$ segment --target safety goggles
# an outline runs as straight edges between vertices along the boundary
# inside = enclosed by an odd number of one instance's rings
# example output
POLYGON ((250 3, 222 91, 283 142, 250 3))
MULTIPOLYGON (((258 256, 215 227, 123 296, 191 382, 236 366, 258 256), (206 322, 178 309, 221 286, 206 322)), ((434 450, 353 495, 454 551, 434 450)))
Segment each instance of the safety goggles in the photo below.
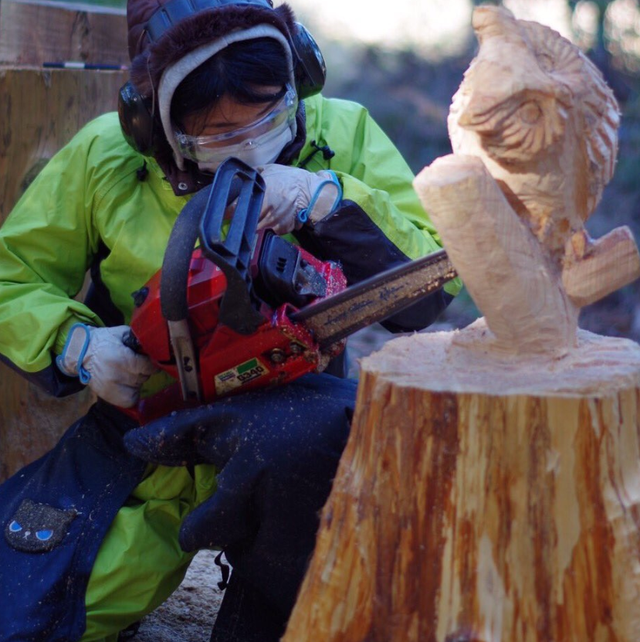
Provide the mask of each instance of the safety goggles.
POLYGON ((266 143, 279 136, 290 127, 295 132, 295 120, 298 104, 297 94, 294 88, 288 85, 286 93, 270 112, 261 118, 246 126, 229 132, 206 136, 192 136, 179 132, 174 132, 180 153, 183 157, 198 163, 214 161, 219 157, 233 156, 244 151, 255 148, 266 143))

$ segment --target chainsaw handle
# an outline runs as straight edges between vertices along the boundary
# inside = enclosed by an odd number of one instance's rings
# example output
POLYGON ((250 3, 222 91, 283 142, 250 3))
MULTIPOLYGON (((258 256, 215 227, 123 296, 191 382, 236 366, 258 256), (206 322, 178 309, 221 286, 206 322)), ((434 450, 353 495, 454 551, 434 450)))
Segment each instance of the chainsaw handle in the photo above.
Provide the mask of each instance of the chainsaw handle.
POLYGON ((242 335, 252 334, 265 320, 256 307, 250 268, 256 242, 257 228, 264 195, 265 183, 258 171, 235 158, 228 158, 217 170, 210 197, 200 223, 200 237, 203 255, 221 269, 226 279, 226 290, 220 304, 219 321, 242 335), (236 205, 223 241, 223 228, 226 206, 235 200, 236 205))
POLYGON ((221 321, 242 333, 252 332, 264 319, 252 305, 250 295, 251 283, 249 267, 264 190, 264 182, 256 170, 235 158, 229 158, 218 167, 212 184, 196 193, 180 212, 172 229, 163 260, 160 288, 160 300, 162 316, 169 322, 179 322, 188 318, 187 282, 190 263, 194 247, 199 235, 202 243, 203 254, 223 271, 228 281, 228 291, 221 304, 221 321), (227 205, 238 199, 226 239, 222 241, 222 226, 227 205))
POLYGON ((213 186, 207 186, 196 193, 180 212, 173 226, 164 255, 160 280, 160 301, 162 316, 169 321, 180 321, 186 319, 188 315, 187 290, 188 272, 193 251, 198 237, 200 221, 211 194, 213 186))
POLYGON ((191 258, 196 242, 201 231, 201 223, 212 209, 219 209, 223 215, 228 205, 241 195, 242 183, 232 180, 238 170, 234 166, 241 166, 255 173, 251 168, 241 163, 237 159, 229 158, 218 169, 213 182, 196 193, 184 207, 179 214, 172 229, 164 255, 161 274, 160 299, 162 315, 168 321, 182 321, 188 317, 187 285, 191 258))

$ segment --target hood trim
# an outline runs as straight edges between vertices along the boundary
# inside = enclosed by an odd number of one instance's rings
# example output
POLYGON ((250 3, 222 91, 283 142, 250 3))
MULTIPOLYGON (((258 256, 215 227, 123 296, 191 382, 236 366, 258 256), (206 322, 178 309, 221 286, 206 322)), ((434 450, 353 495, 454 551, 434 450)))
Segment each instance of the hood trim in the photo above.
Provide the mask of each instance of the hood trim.
POLYGON ((201 11, 194 14, 175 25, 162 35, 155 44, 150 43, 144 31, 144 24, 140 25, 130 16, 130 37, 138 36, 132 47, 130 73, 131 81, 140 94, 148 98, 153 97, 159 86, 160 78, 166 69, 191 52, 200 47, 211 43, 236 31, 242 31, 258 25, 270 25, 279 30, 291 48, 290 37, 296 30, 294 13, 286 3, 272 10, 249 5, 239 5, 231 4, 223 7, 201 11))
POLYGON ((158 92, 158 104, 160 118, 165 136, 172 150, 175 163, 180 170, 185 170, 184 158, 180 154, 170 115, 171 104, 175 91, 188 74, 219 52, 234 43, 266 37, 276 40, 282 45, 287 57, 290 86, 295 87, 294 67, 291 49, 288 41, 277 28, 267 24, 261 24, 250 28, 236 31, 195 49, 166 69, 161 77, 158 92))

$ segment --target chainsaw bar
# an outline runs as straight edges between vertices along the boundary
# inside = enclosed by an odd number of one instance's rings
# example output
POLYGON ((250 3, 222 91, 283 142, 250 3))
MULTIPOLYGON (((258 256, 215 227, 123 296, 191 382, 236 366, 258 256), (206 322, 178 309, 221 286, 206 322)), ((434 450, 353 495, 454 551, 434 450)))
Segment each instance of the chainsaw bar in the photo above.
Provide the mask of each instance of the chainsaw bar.
POLYGON ((321 301, 298 310, 289 317, 295 323, 303 323, 313 334, 320 348, 325 348, 341 340, 359 330, 403 310, 424 297, 438 290, 446 283, 456 277, 457 273, 444 250, 440 250, 429 255, 378 274, 321 301))

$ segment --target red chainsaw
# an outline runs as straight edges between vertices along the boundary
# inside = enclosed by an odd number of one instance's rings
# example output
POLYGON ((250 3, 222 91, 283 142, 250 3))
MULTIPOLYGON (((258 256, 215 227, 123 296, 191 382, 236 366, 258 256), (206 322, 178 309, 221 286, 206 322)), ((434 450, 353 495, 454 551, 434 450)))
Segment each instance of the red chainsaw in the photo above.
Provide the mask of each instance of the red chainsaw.
POLYGON ((133 294, 135 305, 127 345, 149 356, 157 366, 179 381, 142 401, 132 413, 142 424, 178 409, 209 402, 227 395, 283 384, 320 368, 343 351, 347 335, 404 309, 434 291, 457 275, 444 250, 408 263, 349 287, 338 263, 323 261, 268 230, 257 230, 265 186, 259 172, 231 157, 218 168, 212 185, 195 194, 179 214, 168 242, 162 268, 144 287, 133 294), (233 208, 230 219, 225 213, 233 208))

